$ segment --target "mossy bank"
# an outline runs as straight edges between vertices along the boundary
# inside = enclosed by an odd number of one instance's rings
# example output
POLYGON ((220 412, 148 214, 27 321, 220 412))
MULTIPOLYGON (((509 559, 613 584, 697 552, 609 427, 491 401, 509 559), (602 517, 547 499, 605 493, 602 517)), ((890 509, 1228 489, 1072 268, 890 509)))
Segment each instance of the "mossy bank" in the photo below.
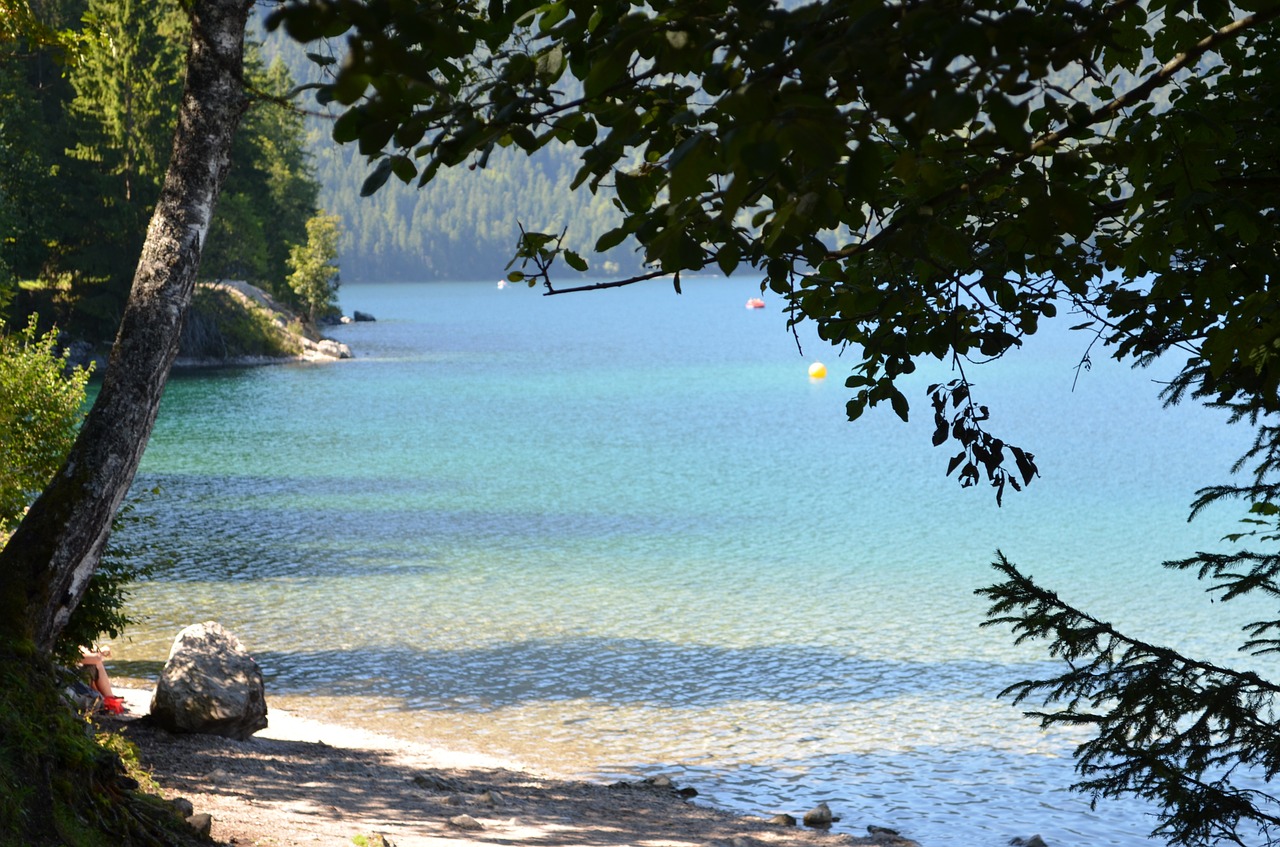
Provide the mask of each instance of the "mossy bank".
POLYGON ((198 284, 184 327, 176 366, 183 367, 269 363, 284 360, 326 360, 350 358, 351 354, 346 345, 321 336, 317 328, 276 301, 262 289, 241 281, 220 281, 198 284))

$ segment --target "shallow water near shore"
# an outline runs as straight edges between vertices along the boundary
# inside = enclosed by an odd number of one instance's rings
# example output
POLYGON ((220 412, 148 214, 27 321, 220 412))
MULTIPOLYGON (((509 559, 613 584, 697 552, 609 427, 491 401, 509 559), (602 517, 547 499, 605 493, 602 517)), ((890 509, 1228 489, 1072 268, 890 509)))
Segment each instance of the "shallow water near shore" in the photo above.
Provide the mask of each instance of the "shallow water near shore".
POLYGON ((182 625, 217 618, 245 642, 264 666, 270 702, 318 717, 512 758, 556 773, 607 778, 662 772, 698 789, 702 800, 747 813, 802 812, 824 800, 844 819, 835 829, 862 834, 867 824, 890 825, 925 844, 995 845, 1040 832, 1050 845, 1147 845, 1147 808, 1106 800, 1095 810, 1071 792, 1073 736, 1043 732, 995 694, 1013 681, 1053 670, 1040 653, 994 628, 978 629, 985 607, 972 591, 993 581, 997 548, 1066 598, 1134 633, 1237 665, 1235 624, 1251 618, 1243 607, 1226 624, 1189 576, 1163 572, 1159 562, 1222 546, 1238 515, 1222 509, 1186 523, 1187 505, 1198 486, 1222 481, 1250 435, 1204 409, 1161 409, 1153 371, 1133 371, 1101 358, 1072 386, 1087 337, 1051 330, 1009 360, 969 372, 1002 437, 1036 453, 1043 476, 997 509, 989 489, 962 490, 944 475, 949 451, 932 448, 925 384, 952 376, 942 364, 918 376, 910 425, 880 409, 851 424, 844 419, 846 361, 801 330, 801 355, 775 299, 756 312, 742 308, 753 282, 686 279, 681 297, 666 284, 560 297, 493 283, 347 286, 342 301, 379 319, 333 330, 358 356, 349 362, 175 373, 135 487, 147 522, 130 528, 123 541, 154 546, 173 560, 136 591, 132 610, 147 621, 116 644, 117 673, 153 674, 182 625), (828 364, 828 380, 806 377, 812 360, 828 364))

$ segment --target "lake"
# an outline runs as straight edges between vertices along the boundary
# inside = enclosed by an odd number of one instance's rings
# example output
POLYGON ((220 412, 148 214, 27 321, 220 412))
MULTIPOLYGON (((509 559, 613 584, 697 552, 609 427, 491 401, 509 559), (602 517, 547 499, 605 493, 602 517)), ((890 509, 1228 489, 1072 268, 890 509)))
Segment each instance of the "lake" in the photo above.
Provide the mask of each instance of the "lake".
POLYGON ((712 804, 754 814, 801 813, 824 800, 844 819, 835 829, 862 834, 867 824, 891 826, 925 844, 997 845, 1038 832, 1052 845, 1147 845, 1148 809, 1126 802, 1089 803, 1071 792, 1073 736, 1044 732, 995 695, 1010 682, 1054 669, 1033 646, 1014 646, 1007 633, 978 627, 997 549, 1069 600, 1141 636, 1236 664, 1234 631, 1188 576, 1163 572, 1160 561, 1219 547, 1239 516, 1227 508, 1185 521, 1195 488, 1222 481, 1250 434, 1197 407, 1163 409, 1156 394, 1161 371, 1134 371, 1100 357, 1075 381, 1087 337, 1051 328, 1005 361, 968 370, 995 432, 1035 453, 1043 476, 997 508, 989 488, 962 489, 944 475, 949 449, 933 447, 925 384, 953 376, 943 363, 924 368, 909 388, 913 422, 903 425, 886 407, 849 424, 843 380, 853 359, 801 332, 799 352, 775 297, 761 310, 744 309, 752 281, 689 278, 680 297, 665 283, 559 297, 493 282, 346 286, 341 302, 379 318, 331 331, 356 352, 353 361, 174 373, 135 487, 149 523, 129 530, 128 543, 153 545, 167 561, 135 594, 131 610, 146 622, 115 644, 121 670, 154 673, 183 625, 214 618, 236 633, 263 665, 271 705, 449 746, 495 753, 559 774, 612 778, 665 772, 712 804), (821 360, 831 375, 812 381, 807 366, 821 360))

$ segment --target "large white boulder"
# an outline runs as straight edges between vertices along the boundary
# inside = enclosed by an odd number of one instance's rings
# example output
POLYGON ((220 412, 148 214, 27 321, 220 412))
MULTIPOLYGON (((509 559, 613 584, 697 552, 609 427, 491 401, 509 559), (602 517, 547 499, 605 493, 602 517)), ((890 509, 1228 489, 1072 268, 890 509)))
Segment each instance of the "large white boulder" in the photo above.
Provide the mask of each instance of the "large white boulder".
POLYGON ((267 710, 262 674, 257 664, 236 637, 216 622, 209 621, 184 628, 176 638, 153 694, 150 710, 153 719, 162 727, 172 732, 212 734, 243 740, 267 726, 267 710))

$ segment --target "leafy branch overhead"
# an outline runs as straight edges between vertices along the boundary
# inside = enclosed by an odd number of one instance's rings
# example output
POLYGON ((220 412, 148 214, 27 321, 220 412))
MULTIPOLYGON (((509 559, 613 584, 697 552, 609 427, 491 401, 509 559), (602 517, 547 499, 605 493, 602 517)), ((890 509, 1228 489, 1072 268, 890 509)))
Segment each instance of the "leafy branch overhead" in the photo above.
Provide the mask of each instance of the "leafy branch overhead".
MULTIPOLYGON (((610 195, 622 222, 595 239, 596 252, 633 242, 653 273, 573 288, 597 287, 703 270, 752 272, 787 302, 790 321, 813 321, 819 337, 852 354, 850 418, 885 402, 904 420, 911 410, 900 380, 929 359, 953 365, 955 378, 928 387, 936 445, 954 448, 947 470, 963 485, 990 484, 999 500, 1039 475, 1035 455, 992 432, 990 410, 976 398, 968 369, 1012 352, 1062 311, 1085 334, 1079 367, 1088 367, 1095 346, 1138 366, 1169 357, 1180 367, 1163 392, 1170 404, 1189 398, 1220 407, 1258 431, 1244 483, 1203 488, 1193 510, 1236 497, 1249 508, 1242 537, 1280 538, 1280 306, 1271 288, 1280 260, 1280 119, 1280 4, 1270 0, 829 0, 783 5, 765 0, 426 2, 387 0, 287 0, 272 19, 300 41, 344 37, 347 52, 315 94, 343 108, 333 136, 358 145, 374 166, 365 190, 375 191, 392 177, 424 185, 444 166, 483 167, 496 149, 566 145, 579 154, 574 186, 610 195)), ((1273 843, 1280 802, 1254 785, 1280 774, 1275 742, 1275 685, 1258 676, 1196 660, 1125 635, 1043 590, 1001 557, 988 622, 1012 627, 1019 640, 1042 640, 1068 667, 1060 676, 1013 685, 1014 699, 1044 698, 1041 721, 1088 728, 1091 739, 1076 751, 1081 788, 1097 797, 1137 793, 1161 808, 1157 834, 1176 844, 1273 843)), ((1280 596, 1275 555, 1203 553, 1170 566, 1195 572, 1220 596, 1280 596)), ((526 232, 517 250, 515 276, 549 288, 557 262, 587 272, 589 252, 554 233, 526 232)), ((1262 620, 1246 628, 1246 649, 1273 651, 1280 623, 1262 620)))
MULTIPOLYGON (((316 95, 345 109, 334 127, 335 140, 356 143, 375 165, 364 189, 371 193, 392 177, 424 185, 443 166, 483 167, 496 148, 570 144, 581 152, 574 185, 612 193, 623 222, 593 245, 603 251, 632 238, 655 273, 754 270, 830 343, 853 351, 851 417, 886 401, 905 419, 910 405, 897 382, 923 359, 979 361, 1003 356, 1064 308, 1081 314, 1117 356, 1142 361, 1177 349, 1187 360, 1173 388, 1227 403, 1243 396, 1261 413, 1280 407, 1280 319, 1266 289, 1277 262, 1274 206, 1277 84, 1274 3, 1090 2, 987 0, 954 3, 818 2, 787 8, 765 2, 520 2, 399 4, 390 0, 289 0, 272 20, 302 41, 345 36, 348 50, 316 95)), ((581 271, 586 251, 553 240, 536 246, 581 271)), ((998 495, 1007 479, 1031 479, 1017 463, 984 468, 998 495)))

